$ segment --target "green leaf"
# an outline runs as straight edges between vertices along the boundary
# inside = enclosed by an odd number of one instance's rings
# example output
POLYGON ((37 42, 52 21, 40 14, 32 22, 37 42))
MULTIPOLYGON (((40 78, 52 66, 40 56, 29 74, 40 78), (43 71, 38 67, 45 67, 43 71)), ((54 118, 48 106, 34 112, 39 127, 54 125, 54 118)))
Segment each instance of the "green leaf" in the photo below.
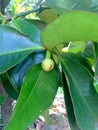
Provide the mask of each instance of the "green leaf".
POLYGON ((12 130, 10 129, 17 130, 22 130, 26 129, 27 126, 33 122, 34 122, 37 117, 47 108, 51 105, 55 96, 57 89, 57 80, 55 70, 50 71, 52 72, 48 72, 48 73, 43 71, 40 64, 39 64, 30 68, 27 73, 23 82, 20 94, 15 108, 10 121, 6 129, 7 130, 12 130))
POLYGON ((90 42, 86 42, 86 46, 84 51, 84 55, 89 58, 93 59, 94 58, 94 54, 93 43, 89 41, 90 42))
POLYGON ((66 79, 65 75, 64 74, 62 75, 63 81, 63 85, 64 95, 64 99, 65 101, 67 114, 69 122, 71 129, 72 130, 80 130, 80 129, 77 123, 75 116, 72 102, 71 97, 69 91, 69 90, 66 79))
POLYGON ((31 22, 35 25, 42 31, 47 25, 46 23, 40 20, 34 19, 35 20, 29 19, 26 20, 30 22, 31 22))
POLYGON ((69 90, 71 97, 71 98, 73 105, 74 110, 76 119, 79 126, 81 130, 98 130, 98 96, 95 90, 94 89, 93 82, 93 78, 91 74, 86 67, 81 64, 78 59, 69 59, 61 58, 62 68, 64 72, 67 77, 68 84, 69 86, 69 90), (84 121, 84 117, 85 119, 85 124, 84 121), (83 116, 84 115, 86 116, 83 116))
POLYGON ((71 41, 96 41, 97 43, 98 39, 98 34, 95 32, 98 31, 98 23, 97 25, 98 19, 98 14, 96 14, 84 11, 70 11, 61 16, 51 24, 48 25, 44 30, 41 35, 41 39, 42 43, 46 49, 52 50, 53 48, 58 46, 59 45, 63 43, 65 43, 65 44, 70 42, 71 41))
POLYGON ((93 82, 96 92, 98 93, 98 79, 94 77, 94 81, 93 82))
POLYGON ((94 81, 93 81, 96 92, 98 93, 98 57, 96 58, 95 67, 95 72, 94 77, 94 81))
POLYGON ((98 94, 98 43, 95 43, 93 44, 94 46, 93 45, 95 54, 94 57, 95 55, 94 59, 95 57, 94 61, 95 59, 94 63, 95 61, 94 66, 95 74, 94 75, 94 79, 93 83, 96 91, 98 94))
POLYGON ((93 1, 95 0, 81 0, 83 1, 79 0, 46 0, 44 4, 45 5, 49 7, 55 8, 56 10, 58 7, 60 11, 60 9, 64 10, 62 9, 71 10, 84 10, 94 12, 98 12, 98 0, 93 1))
POLYGON ((15 86, 17 90, 18 88, 18 91, 20 91, 22 83, 22 82, 27 71, 31 66, 36 64, 41 63, 41 62, 44 58, 45 57, 44 54, 45 56, 45 51, 38 51, 34 52, 28 56, 22 61, 14 67, 8 71, 8 73, 10 80, 14 87, 15 86))
POLYGON ((81 53, 77 53, 77 54, 69 52, 67 53, 61 53, 61 55, 64 59, 73 60, 77 61, 77 58, 79 62, 89 71, 93 78, 94 75, 94 72, 92 70, 92 64, 90 64, 90 63, 86 57, 83 57, 85 56, 81 53))
POLYGON ((83 52, 86 46, 85 42, 83 41, 77 41, 75 42, 70 42, 69 45, 70 43, 69 47, 68 52, 72 52, 75 53, 79 52, 83 52))
POLYGON ((1 106, 5 98, 4 96, 0 94, 0 104, 1 106))
POLYGON ((86 46, 84 50, 83 55, 88 59, 92 66, 93 66, 95 61, 94 60, 94 56, 95 58, 94 53, 95 53, 94 50, 94 46, 93 45, 94 43, 90 41, 84 43, 86 43, 86 46))
POLYGON ((38 47, 27 37, 22 35, 17 31, 16 30, 9 27, 4 26, 0 26, 0 74, 3 73, 11 68, 17 64, 22 60, 28 55, 32 52, 38 49, 40 48, 38 47))
MULTIPOLYGON (((35 27, 38 29, 39 27, 40 31, 41 31, 48 25, 44 22, 40 20, 35 19, 31 20, 33 19, 23 19, 29 23, 34 25, 38 27, 35 27)), ((6 24, 8 26, 13 28, 17 30, 18 29, 14 22, 10 21, 10 22, 6 24)), ((39 34, 39 29, 38 32, 39 34)), ((30 34, 25 34, 28 35, 30 34)), ((26 33, 26 32, 25 31, 25 33, 26 33)), ((32 35, 32 34, 31 33, 31 35, 32 35)))
POLYGON ((98 56, 98 42, 95 42, 93 43, 94 55, 96 59, 98 56))
POLYGON ((4 88, 7 94, 12 98, 16 100, 18 98, 19 94, 19 92, 17 88, 11 84, 10 79, 9 81, 9 77, 7 73, 3 73, 5 74, 0 75, 1 80, 4 88))
POLYGON ((29 20, 23 19, 15 19, 17 20, 13 20, 14 25, 16 26, 17 30, 23 34, 24 34, 30 37, 35 44, 41 44, 40 41, 40 36, 41 30, 31 22, 29 20))

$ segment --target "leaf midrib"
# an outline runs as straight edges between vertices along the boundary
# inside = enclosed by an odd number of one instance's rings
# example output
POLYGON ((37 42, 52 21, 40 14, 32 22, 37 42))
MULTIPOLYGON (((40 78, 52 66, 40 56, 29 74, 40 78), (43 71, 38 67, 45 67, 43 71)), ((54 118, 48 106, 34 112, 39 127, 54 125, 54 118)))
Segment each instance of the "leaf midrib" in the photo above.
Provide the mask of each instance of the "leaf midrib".
POLYGON ((26 104, 30 98, 32 94, 33 93, 36 86, 40 78, 40 76, 43 71, 41 69, 41 71, 35 84, 33 89, 32 90, 30 94, 25 102, 25 103, 22 108, 17 115, 16 118, 14 116, 14 121, 17 120, 18 116, 22 113, 23 110, 26 105, 26 104))
POLYGON ((32 48, 28 48, 19 50, 6 52, 0 53, 0 56, 9 54, 22 52, 25 51, 32 50, 32 51, 38 48, 39 47, 30 47, 32 48))
MULTIPOLYGON (((95 119, 96 117, 95 114, 92 112, 92 109, 90 109, 89 105, 86 102, 85 98, 82 95, 84 95, 81 93, 81 91, 79 91, 80 90, 75 82, 74 77, 71 74, 70 70, 68 68, 67 65, 64 63, 72 79, 73 79, 73 81, 80 95, 81 95, 83 101, 86 105, 91 114, 92 114, 92 116, 95 119)), ((70 91, 70 90, 69 90, 70 91)), ((70 93, 71 93, 71 92, 70 93)), ((74 105, 74 104, 73 105, 74 105)))

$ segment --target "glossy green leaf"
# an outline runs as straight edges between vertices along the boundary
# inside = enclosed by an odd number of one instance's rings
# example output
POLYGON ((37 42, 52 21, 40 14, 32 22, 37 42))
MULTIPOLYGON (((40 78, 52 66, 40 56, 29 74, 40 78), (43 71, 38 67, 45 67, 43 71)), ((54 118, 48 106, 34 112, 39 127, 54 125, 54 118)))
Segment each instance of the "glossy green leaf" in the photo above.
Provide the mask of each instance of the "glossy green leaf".
POLYGON ((84 51, 84 55, 89 58, 93 58, 92 59, 94 58, 94 54, 93 43, 89 41, 90 42, 86 42, 86 46, 84 51))
POLYGON ((65 44, 70 42, 71 41, 96 41, 97 43, 98 39, 98 34, 96 32, 98 29, 98 23, 97 25, 98 19, 98 14, 96 14, 84 11, 70 11, 61 16, 51 24, 48 25, 42 33, 41 36, 41 40, 43 44, 46 48, 47 49, 51 50, 55 47, 56 47, 61 44, 64 43, 65 43, 65 44))
POLYGON ((34 19, 35 20, 29 19, 26 20, 34 24, 35 25, 42 31, 47 25, 46 23, 40 20, 34 19))
POLYGON ((94 66, 94 72, 95 70, 94 77, 94 81, 93 81, 96 92, 98 93, 98 43, 94 43, 93 45, 94 51, 95 52, 94 55, 95 53, 94 57, 95 55, 94 63, 95 61, 94 66))
MULTIPOLYGON (((27 20, 27 22, 36 26, 37 26, 37 30, 38 28, 42 31, 47 25, 46 23, 40 20, 35 19, 31 20, 33 19, 25 19, 26 22, 27 20)), ((10 21, 11 22, 7 23, 7 26, 14 28, 17 30, 18 29, 14 22, 10 21)), ((39 35, 39 31, 38 29, 38 33, 39 35)), ((25 34, 28 35, 30 34, 25 34)), ((25 33, 26 33, 26 32, 25 31, 25 33)), ((32 35, 32 34, 31 33, 31 35, 32 35)))
POLYGON ((67 77, 68 84, 69 86, 69 90, 71 97, 71 98, 73 105, 74 110, 76 119, 79 126, 81 130, 98 130, 98 95, 95 90, 93 84, 93 78, 91 74, 86 67, 81 64, 78 59, 71 59, 71 60, 67 58, 67 59, 62 57, 61 60, 62 64, 62 68, 64 72, 67 77), (83 114, 84 116, 85 114, 85 119, 84 118, 83 114), (85 124, 84 121, 84 119, 85 120, 85 124))
POLYGON ((36 64, 41 63, 41 62, 44 58, 45 57, 44 54, 45 56, 45 51, 38 51, 34 52, 28 56, 22 61, 17 65, 8 71, 8 73, 10 80, 14 87, 15 86, 17 90, 18 88, 18 91, 20 91, 23 79, 27 71, 31 66, 36 64))
POLYGON ((17 88, 11 84, 10 80, 9 79, 9 75, 8 77, 7 73, 5 73, 0 76, 0 77, 4 88, 7 94, 12 98, 16 100, 18 98, 19 94, 19 92, 17 88))
POLYGON ((68 52, 72 52, 75 53, 79 52, 83 52, 86 46, 85 42, 83 41, 78 41, 74 42, 70 42, 69 44, 69 47, 68 52))
POLYGON ((44 5, 48 5, 47 6, 57 9, 58 7, 60 11, 60 9, 73 10, 84 10, 94 12, 98 12, 98 0, 93 1, 95 0, 46 0, 44 4, 44 5))
POLYGON ((72 130, 80 130, 80 129, 77 123, 75 116, 72 102, 71 97, 70 95, 68 86, 66 78, 64 74, 62 75, 63 81, 63 85, 64 95, 64 99, 65 101, 67 114, 69 122, 71 129, 72 130))
POLYGON ((30 37, 35 44, 40 44, 40 36, 41 30, 31 22, 25 19, 15 19, 17 20, 13 20, 14 25, 16 26, 17 30, 23 34, 24 34, 30 37))
POLYGON ((94 86, 97 93, 98 93, 98 58, 97 56, 95 63, 95 70, 94 79, 93 83, 94 81, 94 86))
POLYGON ((92 70, 92 64, 90 64, 89 60, 85 57, 84 56, 82 53, 77 53, 77 54, 69 52, 67 53, 61 53, 61 56, 65 59, 67 59, 71 61, 72 60, 77 61, 77 58, 79 62, 85 67, 86 67, 86 68, 90 73, 92 76, 93 77, 94 76, 94 72, 92 70))
POLYGON ((98 93, 98 79, 94 77, 94 81, 93 82, 96 92, 98 93))
POLYGON ((94 60, 94 56, 95 58, 94 53, 94 49, 93 42, 89 41, 84 43, 86 44, 86 46, 84 50, 83 54, 89 61, 92 66, 93 66, 95 61, 94 60))
POLYGON ((98 55, 98 42, 94 42, 93 45, 94 53, 94 55, 97 59, 98 55))
POLYGON ((40 64, 39 64, 30 68, 27 73, 23 82, 20 94, 15 108, 10 121, 6 129, 7 130, 12 130, 10 129, 17 130, 22 130, 26 129, 27 126, 33 122, 34 122, 37 117, 47 108, 51 105, 55 96, 57 89, 57 80, 55 70, 52 71, 47 73, 43 71, 40 64))
POLYGON ((38 47, 27 37, 22 35, 17 31, 16 30, 9 27, 4 26, 0 26, 0 73, 3 73, 9 69, 17 64, 28 55, 32 52, 38 49, 40 48, 38 47))
POLYGON ((0 104, 1 106, 5 98, 4 96, 0 94, 0 104))

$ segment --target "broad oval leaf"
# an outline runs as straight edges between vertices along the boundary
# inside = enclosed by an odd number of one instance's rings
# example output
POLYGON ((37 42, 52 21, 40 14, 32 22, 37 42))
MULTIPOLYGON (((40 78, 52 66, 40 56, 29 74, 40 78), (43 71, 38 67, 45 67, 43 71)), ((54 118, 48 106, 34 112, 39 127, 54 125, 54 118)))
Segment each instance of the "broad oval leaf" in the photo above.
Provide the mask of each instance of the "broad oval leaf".
POLYGON ((71 42, 69 43, 68 52, 72 52, 75 53, 79 52, 83 52, 86 46, 86 43, 83 41, 74 41, 76 42, 71 42))
POLYGON ((9 77, 7 73, 8 72, 5 73, 0 75, 1 80, 4 88, 6 92, 9 96, 15 100, 17 100, 17 99, 19 95, 19 90, 13 85, 11 83, 9 79, 9 77))
POLYGON ((30 37, 32 41, 36 44, 41 44, 40 41, 40 36, 41 30, 31 22, 29 20, 23 19, 15 19, 17 20, 13 20, 14 25, 17 29, 17 30, 23 34, 24 34, 30 37))
POLYGON ((14 87, 19 91, 20 91, 22 83, 22 82, 27 71, 31 66, 36 64, 41 63, 42 59, 43 60, 45 56, 45 51, 38 51, 34 52, 28 56, 22 61, 14 67, 7 72, 10 80, 14 87))
POLYGON ((40 20, 35 19, 31 20, 33 19, 26 19, 26 21, 30 22, 36 26, 42 31, 47 25, 46 23, 40 20))
POLYGON ((95 62, 95 72, 94 77, 94 81, 93 81, 96 92, 98 93, 98 55, 95 62))
POLYGON ((70 11, 66 13, 60 17, 51 24, 47 26, 45 30, 42 32, 41 36, 41 40, 43 44, 46 48, 46 49, 50 49, 51 50, 55 47, 60 44, 65 43, 72 41, 96 41, 97 43, 98 39, 98 34, 95 32, 98 31, 98 14, 90 13, 91 12, 77 11, 70 11))
POLYGON ((93 45, 94 49, 95 55, 94 63, 95 61, 94 68, 95 72, 94 77, 94 86, 97 93, 98 93, 98 43, 94 43, 94 47, 93 45))
POLYGON ((22 35, 17 31, 16 30, 6 26, 0 26, 0 74, 3 73, 9 69, 17 64, 28 55, 32 52, 38 49, 40 48, 38 47, 27 37, 22 35))
POLYGON ((93 83, 93 78, 91 74, 86 67, 81 64, 78 59, 69 59, 61 58, 62 68, 64 72, 67 77, 68 85, 69 85, 69 89, 74 110, 76 118, 76 119, 81 130, 98 130, 98 96, 94 88, 93 83), (84 121, 84 116, 82 115, 85 115, 85 124, 84 121))
POLYGON ((48 72, 48 73, 43 71, 40 64, 39 64, 30 68, 27 73, 23 82, 20 94, 15 108, 10 121, 6 129, 7 130, 12 130, 10 129, 17 130, 22 130, 26 129, 27 126, 33 122, 34 122, 37 117, 47 108, 51 105, 56 93, 57 89, 57 80, 55 70, 50 71, 52 72, 48 72))
POLYGON ((94 12, 98 12, 98 0, 46 0, 44 4, 43 2, 43 4, 49 7, 54 8, 57 10, 59 9, 60 11, 65 9, 66 10, 84 10, 94 12))
POLYGON ((67 53, 61 53, 61 56, 65 59, 67 59, 71 61, 72 60, 77 61, 77 58, 79 62, 85 67, 86 67, 87 70, 91 73, 92 77, 94 76, 94 72, 92 70, 92 65, 86 57, 83 57, 85 56, 81 53, 77 53, 77 54, 69 52, 67 53))
POLYGON ((78 126, 74 112, 73 106, 70 93, 69 90, 66 78, 63 72, 62 76, 63 84, 64 98, 65 101, 67 114, 69 122, 71 129, 72 130, 80 130, 79 126, 78 126))
MULTIPOLYGON (((89 58, 93 59, 94 57, 94 50, 93 46, 94 46, 93 42, 88 41, 87 43, 86 41, 86 46, 84 51, 84 55, 89 58)), ((97 45, 96 42, 95 44, 97 45)))
POLYGON ((95 55, 96 59, 98 56, 98 42, 94 42, 93 45, 94 49, 93 47, 95 55))
MULTIPOLYGON (((33 19, 23 19, 25 20, 31 24, 36 25, 34 26, 38 26, 37 27, 36 31, 39 27, 40 31, 41 31, 48 25, 44 22, 40 20, 35 19, 31 20, 33 19)), ((19 27, 19 25, 17 29, 17 27, 15 23, 13 22, 15 21, 12 21, 6 24, 6 25, 10 27, 15 28, 17 30, 19 27)), ((25 31, 24 34, 25 32, 27 36, 28 35, 35 39, 35 38, 31 36, 35 36, 33 34, 29 35, 29 33, 25 31)), ((38 36, 40 32, 39 31, 38 29, 38 36)), ((20 28, 19 30, 21 30, 20 28)), ((22 31, 23 33, 23 30, 22 31)))
POLYGON ((1 106, 5 98, 4 96, 0 94, 0 104, 1 106))

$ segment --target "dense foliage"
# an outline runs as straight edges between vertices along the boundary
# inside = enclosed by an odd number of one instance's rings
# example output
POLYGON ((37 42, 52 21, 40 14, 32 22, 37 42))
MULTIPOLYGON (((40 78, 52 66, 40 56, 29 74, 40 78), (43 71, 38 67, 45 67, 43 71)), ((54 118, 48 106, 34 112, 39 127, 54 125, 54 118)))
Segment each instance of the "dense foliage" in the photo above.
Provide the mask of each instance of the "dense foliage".
MULTIPOLYGON (((3 84, 5 90, 8 95, 15 100, 17 100, 17 103, 10 120, 5 130, 24 130, 41 115, 44 111, 50 107, 53 101, 59 87, 63 87, 65 101, 69 123, 72 130, 98 130, 98 32, 98 0, 74 0, 48 0, 44 1, 40 0, 35 1, 31 0, 1 0, 0 3, 0 63, 0 78, 3 84)), ((0 97, 0 105, 4 98, 1 94, 0 97)))

